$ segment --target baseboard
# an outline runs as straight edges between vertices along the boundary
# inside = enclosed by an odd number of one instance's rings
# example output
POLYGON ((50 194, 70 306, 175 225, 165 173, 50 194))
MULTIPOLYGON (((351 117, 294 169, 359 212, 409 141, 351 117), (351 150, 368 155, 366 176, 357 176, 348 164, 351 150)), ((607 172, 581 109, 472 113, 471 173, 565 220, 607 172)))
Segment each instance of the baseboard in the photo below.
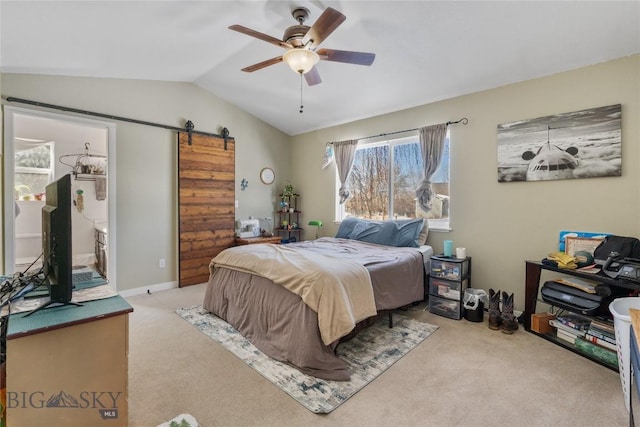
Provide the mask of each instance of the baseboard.
POLYGON ((165 290, 172 289, 178 287, 178 283, 174 281, 175 282, 169 282, 151 285, 144 286, 136 288, 119 291, 118 292, 119 295, 126 298, 127 297, 149 293, 157 292, 165 290))

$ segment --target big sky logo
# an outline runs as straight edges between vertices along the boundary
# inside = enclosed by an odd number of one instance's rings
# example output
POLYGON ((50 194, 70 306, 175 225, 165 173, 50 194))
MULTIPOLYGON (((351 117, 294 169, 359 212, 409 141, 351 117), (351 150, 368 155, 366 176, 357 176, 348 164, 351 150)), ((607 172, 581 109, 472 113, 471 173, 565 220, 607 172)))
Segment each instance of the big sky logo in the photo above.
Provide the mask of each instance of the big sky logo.
POLYGON ((84 409, 97 410, 103 419, 118 419, 118 401, 123 397, 123 393, 119 391, 82 391, 75 396, 62 390, 48 396, 43 391, 21 392, 7 392, 7 406, 10 410, 14 408, 27 409, 69 408, 76 409, 84 409))

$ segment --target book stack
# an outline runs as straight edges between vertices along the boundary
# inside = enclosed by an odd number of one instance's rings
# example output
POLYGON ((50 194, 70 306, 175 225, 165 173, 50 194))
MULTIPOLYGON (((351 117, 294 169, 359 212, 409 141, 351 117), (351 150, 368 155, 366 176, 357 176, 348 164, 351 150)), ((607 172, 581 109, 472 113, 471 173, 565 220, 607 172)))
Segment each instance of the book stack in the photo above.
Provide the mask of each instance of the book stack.
POLYGON ((617 351, 614 327, 614 325, 612 321, 593 319, 585 337, 589 341, 600 346, 613 351, 617 351))
POLYGON ((614 368, 618 368, 617 351, 615 336, 614 325, 612 321, 608 319, 599 319, 593 319, 584 337, 578 338, 575 343, 577 348, 589 354, 594 358, 614 368))
POLYGON ((555 319, 549 321, 549 324, 556 328, 556 334, 557 338, 561 339, 571 344, 575 344, 578 338, 584 338, 589 328, 591 321, 590 319, 574 314, 566 314, 568 315, 559 316, 555 319))

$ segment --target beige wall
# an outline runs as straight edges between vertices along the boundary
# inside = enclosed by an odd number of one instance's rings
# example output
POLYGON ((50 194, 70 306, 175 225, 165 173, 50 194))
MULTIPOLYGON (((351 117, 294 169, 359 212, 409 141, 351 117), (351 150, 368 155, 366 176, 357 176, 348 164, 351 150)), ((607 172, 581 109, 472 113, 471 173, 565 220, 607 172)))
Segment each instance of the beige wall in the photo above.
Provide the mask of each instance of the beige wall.
MULTIPOLYGON (((186 119, 193 120, 197 130, 218 133, 221 126, 227 127, 236 139, 236 197, 239 201, 236 217, 271 216, 276 195, 289 180, 302 195, 303 224, 312 219, 324 220, 322 235, 334 235, 335 168, 320 169, 325 142, 372 135, 469 117, 469 124, 451 126, 452 150, 451 160, 452 232, 430 232, 429 243, 440 253, 443 239, 452 239, 455 246, 465 246, 473 261, 473 287, 500 289, 516 293, 516 309, 522 309, 524 301, 524 259, 538 260, 557 248, 558 231, 567 229, 640 236, 640 175, 637 165, 640 158, 640 56, 635 56, 491 90, 429 104, 398 112, 290 137, 193 85, 183 83, 2 74, 2 94, 182 127, 186 119), (497 183, 496 128, 498 124, 618 103, 622 104, 623 177, 540 182, 497 183), (260 183, 258 173, 266 165, 276 170, 276 183, 268 187, 260 183), (243 177, 249 181, 249 188, 242 193, 239 183, 243 177)), ((177 281, 176 157, 174 132, 115 121, 117 128, 117 288, 123 290, 177 281), (158 260, 167 257, 167 269, 158 269, 158 260)))
POLYGON ((292 138, 292 159, 293 181, 302 194, 302 209, 307 218, 321 219, 326 225, 322 231, 322 235, 334 235, 337 229, 334 219, 335 181, 335 166, 320 169, 325 142, 374 135, 467 117, 470 124, 451 126, 451 220, 452 232, 431 232, 428 242, 441 254, 443 239, 452 239, 455 246, 464 246, 473 258, 472 287, 499 289, 515 293, 516 309, 524 309, 524 260, 540 260, 557 248, 559 230, 572 230, 606 232, 623 235, 640 236, 640 67, 640 55, 630 57, 482 92, 425 105, 394 113, 324 129, 292 138), (496 128, 498 124, 597 107, 622 103, 623 177, 536 182, 497 183, 496 128))
MULTIPOLYGON (((10 96, 179 127, 183 127, 187 119, 194 123, 196 130, 219 134, 221 127, 227 127, 236 141, 236 199, 240 202, 235 217, 255 216, 260 217, 273 216, 274 193, 290 179, 289 137, 246 113, 192 84, 150 81, 2 74, 2 97, 10 96), (269 165, 276 171, 276 183, 267 187, 259 181, 259 170, 269 165), (247 190, 241 191, 239 182, 245 177, 249 182, 247 190)), ((176 133, 168 130, 118 121, 114 121, 116 128, 117 273, 115 282, 119 291, 148 286, 177 282, 177 173, 176 133), (166 269, 159 269, 159 258, 167 259, 166 269)), ((23 104, 14 105, 29 108, 23 104)))

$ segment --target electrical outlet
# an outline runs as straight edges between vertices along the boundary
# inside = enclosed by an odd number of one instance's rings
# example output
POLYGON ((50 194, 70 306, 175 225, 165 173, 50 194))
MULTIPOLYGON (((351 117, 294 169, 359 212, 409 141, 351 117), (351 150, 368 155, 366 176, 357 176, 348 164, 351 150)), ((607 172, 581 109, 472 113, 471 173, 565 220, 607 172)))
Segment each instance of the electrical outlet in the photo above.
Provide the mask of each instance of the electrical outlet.
POLYGON ((166 262, 164 258, 160 258, 159 261, 159 268, 165 268, 166 266, 166 262))

